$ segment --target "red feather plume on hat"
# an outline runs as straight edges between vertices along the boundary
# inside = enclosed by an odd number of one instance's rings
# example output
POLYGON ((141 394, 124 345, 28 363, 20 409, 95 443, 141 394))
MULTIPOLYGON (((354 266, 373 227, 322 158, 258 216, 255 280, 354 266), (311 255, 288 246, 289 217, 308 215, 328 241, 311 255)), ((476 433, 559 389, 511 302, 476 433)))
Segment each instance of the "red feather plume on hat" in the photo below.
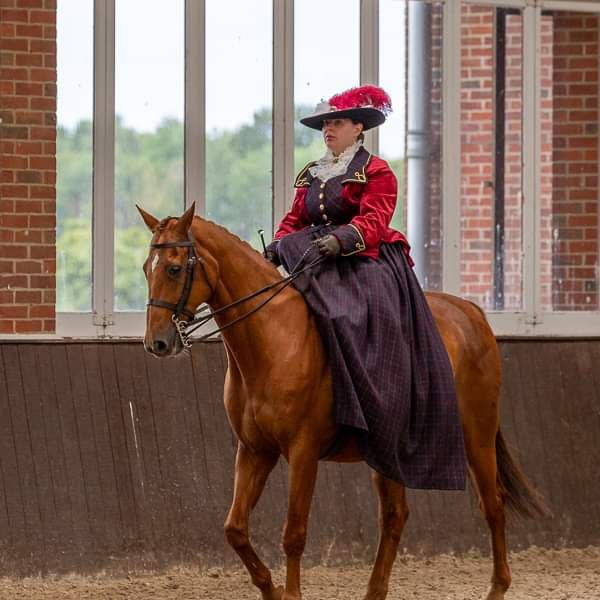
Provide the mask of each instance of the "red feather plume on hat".
POLYGON ((330 106, 334 107, 338 110, 342 110, 354 108, 371 107, 378 109, 387 115, 392 110, 390 97, 382 88, 372 85, 366 85, 353 88, 331 97, 328 102, 330 106))

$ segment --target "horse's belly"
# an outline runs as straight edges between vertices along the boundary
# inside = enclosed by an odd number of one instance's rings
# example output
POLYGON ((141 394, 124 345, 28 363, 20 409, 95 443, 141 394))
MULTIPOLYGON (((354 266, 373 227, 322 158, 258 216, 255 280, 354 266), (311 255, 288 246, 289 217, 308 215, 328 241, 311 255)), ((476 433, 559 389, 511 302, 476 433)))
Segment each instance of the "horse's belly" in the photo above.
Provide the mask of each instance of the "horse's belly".
POLYGON ((327 456, 323 459, 328 462, 349 463, 361 462, 363 460, 356 441, 356 437, 352 436, 345 441, 339 450, 334 451, 333 455, 327 456))

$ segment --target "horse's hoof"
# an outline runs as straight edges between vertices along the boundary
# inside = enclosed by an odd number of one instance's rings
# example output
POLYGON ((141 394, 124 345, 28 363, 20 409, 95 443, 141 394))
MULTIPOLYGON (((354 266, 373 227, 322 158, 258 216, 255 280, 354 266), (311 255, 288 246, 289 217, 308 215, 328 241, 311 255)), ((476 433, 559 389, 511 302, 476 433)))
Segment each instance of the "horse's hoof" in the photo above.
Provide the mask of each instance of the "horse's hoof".
POLYGON ((284 600, 284 591, 285 591, 283 586, 278 586, 272 589, 269 593, 263 593, 263 600, 284 600))
POLYGON ((485 600, 504 600, 505 596, 506 589, 502 586, 498 584, 493 584, 485 600))

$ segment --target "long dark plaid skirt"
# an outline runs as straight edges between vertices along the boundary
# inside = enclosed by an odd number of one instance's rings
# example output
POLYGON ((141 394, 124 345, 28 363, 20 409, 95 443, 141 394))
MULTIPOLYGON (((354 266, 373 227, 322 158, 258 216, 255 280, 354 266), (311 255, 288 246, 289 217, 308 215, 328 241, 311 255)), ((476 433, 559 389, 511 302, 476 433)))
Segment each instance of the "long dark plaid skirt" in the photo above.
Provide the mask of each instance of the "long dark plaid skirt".
MULTIPOLYGON (((332 372, 335 418, 342 432, 355 432, 363 459, 378 472, 411 488, 428 489, 465 489, 466 465, 463 436, 460 424, 453 376, 448 356, 421 288, 399 244, 381 244, 379 260, 357 256, 342 257, 325 261, 297 279, 296 286, 303 294, 313 312, 329 356, 332 372)), ((312 241, 332 231, 335 226, 313 226, 283 237, 277 250, 284 266, 289 272, 296 266, 312 241)), ((305 262, 319 255, 315 248, 306 255, 305 262)))

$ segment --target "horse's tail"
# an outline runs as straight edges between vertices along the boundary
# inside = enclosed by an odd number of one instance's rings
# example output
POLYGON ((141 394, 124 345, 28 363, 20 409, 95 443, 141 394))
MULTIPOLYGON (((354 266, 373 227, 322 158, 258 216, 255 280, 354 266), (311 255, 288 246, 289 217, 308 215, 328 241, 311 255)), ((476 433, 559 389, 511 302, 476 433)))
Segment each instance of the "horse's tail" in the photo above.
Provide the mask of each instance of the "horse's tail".
POLYGON ((504 498, 506 507, 513 513, 523 518, 533 518, 537 516, 547 516, 551 514, 541 494, 534 488, 513 458, 500 429, 499 429, 496 436, 496 452, 498 473, 497 478, 499 487, 504 498))

